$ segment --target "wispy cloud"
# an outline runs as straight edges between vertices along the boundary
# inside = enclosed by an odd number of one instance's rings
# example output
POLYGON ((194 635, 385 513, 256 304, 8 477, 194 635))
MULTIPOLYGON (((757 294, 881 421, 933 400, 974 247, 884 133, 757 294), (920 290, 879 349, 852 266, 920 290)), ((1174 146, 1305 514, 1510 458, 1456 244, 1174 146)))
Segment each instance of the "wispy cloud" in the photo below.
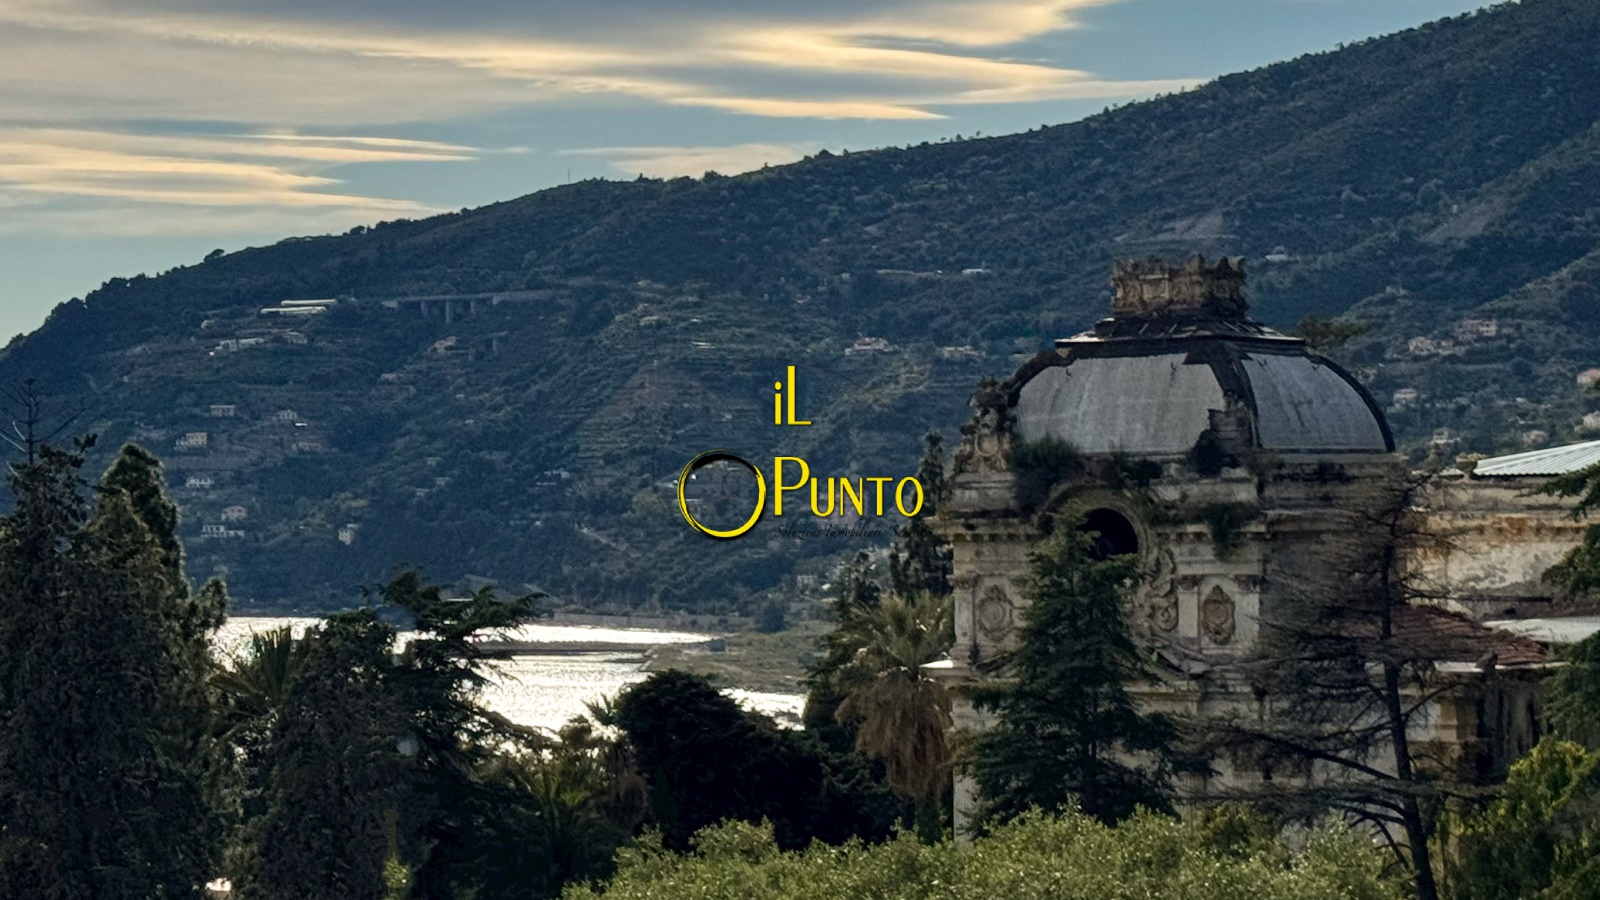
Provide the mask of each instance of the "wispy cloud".
MULTIPOLYGON (((0 0, 0 206, 27 211, 0 228, 113 227, 119 210, 145 229, 189 229, 196 220, 258 222, 278 215, 284 229, 305 230, 308 216, 342 224, 430 211, 422 204, 349 187, 350 167, 374 164, 471 162, 487 151, 448 143, 362 135, 561 106, 690 107, 775 119, 914 121, 940 119, 965 106, 1093 97, 1123 98, 1182 88, 1191 81, 1116 81, 1075 69, 1006 58, 1016 44, 1070 27, 1078 10, 1119 0, 776 0, 731 8, 720 0, 604 0, 586 5, 554 0, 456 0, 450 4, 400 0, 0 0), (204 218, 172 211, 210 209, 204 218)), ((806 149, 786 144, 745 143, 727 146, 609 148, 597 151, 619 172, 671 175, 747 169, 797 159, 806 149)))
POLYGON ((549 4, 511 5, 483 0, 450 4, 454 25, 439 28, 415 6, 347 0, 318 4, 152 2, 134 9, 94 0, 0 0, 0 21, 10 26, 0 48, 0 85, 15 89, 0 105, 46 117, 39 96, 73 94, 143 107, 164 106, 167 117, 217 117, 223 96, 236 105, 232 118, 248 121, 282 120, 286 106, 299 106, 293 121, 406 121, 473 109, 502 108, 603 93, 682 105, 700 105, 754 115, 905 119, 931 117, 939 103, 1014 102, 1010 97, 1128 96, 1149 92, 1149 83, 1100 80, 1087 73, 993 57, 995 50, 1070 26, 1073 11, 1114 0, 934 0, 807 5, 776 2, 758 10, 730 12, 710 4, 617 2, 585 5, 586 19, 549 4), (93 66, 61 64, 61 41, 92 52, 93 66), (851 90, 815 89, 819 76, 848 76, 851 90), (769 91, 752 97, 747 86, 759 74, 769 91))
POLYGON ((605 157, 616 172, 629 175, 640 174, 650 177, 700 176, 709 171, 730 175, 754 170, 766 165, 779 165, 797 160, 816 148, 808 145, 761 143, 748 143, 726 146, 648 146, 587 148, 564 151, 564 155, 605 157))
POLYGON ((437 210, 409 200, 364 196, 341 190, 340 180, 325 173, 334 166, 362 162, 431 162, 473 159, 473 148, 445 144, 354 136, 129 134, 86 129, 0 128, 0 205, 34 209, 26 227, 78 228, 115 221, 112 212, 143 206, 145 214, 134 216, 144 233, 189 232, 195 227, 189 215, 153 216, 151 207, 182 208, 209 207, 270 214, 304 225, 303 212, 316 209, 318 222, 361 222, 384 216, 423 214, 437 210), (83 208, 84 199, 102 204, 98 212, 83 208))
POLYGON ((675 105, 700 106, 759 116, 778 118, 908 120, 941 119, 943 115, 909 105, 883 101, 838 99, 834 100, 798 100, 737 96, 721 97, 699 96, 693 97, 672 98, 669 102, 675 105))

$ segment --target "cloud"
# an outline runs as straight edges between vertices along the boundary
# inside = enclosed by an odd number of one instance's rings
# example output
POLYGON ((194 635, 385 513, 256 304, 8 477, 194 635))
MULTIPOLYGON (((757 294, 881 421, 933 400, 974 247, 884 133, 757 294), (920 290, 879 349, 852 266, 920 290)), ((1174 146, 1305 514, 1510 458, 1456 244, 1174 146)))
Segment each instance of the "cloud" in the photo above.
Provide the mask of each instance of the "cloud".
POLYGON ((195 208, 230 209, 234 224, 274 219, 277 227, 306 226, 308 212, 316 223, 356 223, 382 217, 426 214, 438 210, 407 200, 365 196, 340 190, 341 181, 325 173, 333 167, 352 163, 461 161, 475 158, 474 149, 450 144, 355 136, 134 134, 76 129, 0 127, 0 205, 26 211, 9 228, 111 231, 117 221, 137 222, 137 233, 195 233, 201 221, 212 227, 227 216, 194 216, 195 208))
MULTIPOLYGON (((271 241, 284 234, 309 235, 342 233, 357 225, 369 225, 376 220, 397 218, 394 211, 364 210, 357 206, 300 208, 272 206, 163 206, 141 201, 123 201, 94 198, 78 202, 59 200, 26 210, 26 216, 0 217, 0 236, 17 235, 81 238, 94 237, 151 239, 202 238, 215 245, 241 235, 252 236, 252 240, 271 241)), ((397 217, 414 218, 437 210, 419 209, 397 217)))
POLYGON ((747 143, 727 146, 653 146, 588 148, 564 151, 565 155, 606 157, 613 169, 623 174, 666 178, 682 176, 699 177, 709 170, 731 175, 758 169, 766 165, 779 165, 797 160, 817 148, 804 145, 765 143, 747 143))
POLYGON ((863 100, 791 100, 755 97, 681 97, 668 101, 677 105, 700 106, 759 116, 781 118, 906 120, 941 119, 939 114, 912 106, 890 102, 863 100))
MULTIPOLYGON (((548 108, 697 108, 756 118, 901 121, 940 120, 963 106, 1104 97, 1120 99, 1186 87, 1191 81, 1116 81, 1072 68, 1006 58, 1015 45, 1071 26, 1078 11, 1115 0, 606 0, 584 4, 537 0, 119 0, 0 0, 0 206, 11 211, 0 229, 186 232, 211 227, 303 230, 432 212, 428 206, 350 187, 364 164, 470 164, 490 150, 362 133, 402 134, 423 124, 446 133, 452 121, 502 117, 548 108)), ((798 159, 808 148, 747 142, 731 146, 619 147, 591 150, 620 172, 671 175, 739 171, 798 159)))
POLYGON ((1081 96, 1131 96, 1147 92, 1146 83, 1098 80, 1088 73, 992 57, 996 50, 1071 26, 1074 11, 1114 0, 881 0, 727 5, 666 0, 623 0, 586 4, 461 0, 450 4, 333 0, 324 3, 227 0, 151 0, 135 9, 107 0, 0 0, 0 115, 53 122, 57 110, 179 119, 228 119, 258 123, 404 122, 566 101, 601 94, 763 116, 897 119, 933 117, 937 104, 1081 96), (850 89, 816 89, 820 77, 848 77, 850 89), (746 86, 758 79, 770 89, 753 97, 746 86))

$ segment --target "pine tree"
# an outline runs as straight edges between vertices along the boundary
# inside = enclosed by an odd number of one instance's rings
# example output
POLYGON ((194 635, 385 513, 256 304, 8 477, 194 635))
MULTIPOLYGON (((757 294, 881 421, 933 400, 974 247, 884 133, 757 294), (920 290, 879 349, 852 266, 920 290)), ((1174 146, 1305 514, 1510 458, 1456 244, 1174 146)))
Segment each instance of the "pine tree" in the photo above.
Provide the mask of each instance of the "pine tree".
POLYGON ((160 547, 163 563, 175 594, 188 595, 187 584, 183 570, 183 551, 177 536, 178 508, 165 493, 162 466, 157 458, 136 444, 128 443, 121 448, 117 457, 102 478, 102 487, 124 491, 139 517, 160 547))
POLYGON ((1148 672, 1124 619, 1124 597, 1137 580, 1137 560, 1131 556, 1093 559, 1093 534, 1059 526, 1055 535, 1030 556, 1031 577, 1018 647, 999 658, 996 683, 974 696, 979 706, 997 713, 998 722, 974 741, 972 765, 980 796, 980 819, 988 823, 1010 821, 1033 807, 1056 811, 1075 805, 1107 824, 1121 821, 1141 806, 1159 810, 1170 809, 1169 778, 1192 767, 1176 750, 1176 725, 1164 715, 1140 712, 1125 685, 1148 672))
POLYGON ((1211 722, 1208 737, 1219 750, 1298 777, 1264 779, 1239 794, 1308 820, 1332 810, 1371 824, 1410 869, 1418 898, 1429 900, 1440 896, 1432 859, 1436 825, 1443 807, 1452 800, 1477 800, 1483 792, 1476 776, 1415 736, 1439 704, 1461 697, 1468 681, 1440 672, 1437 664, 1462 648, 1433 623, 1452 615, 1434 605, 1443 595, 1405 562, 1438 547, 1416 514, 1429 476, 1398 472, 1363 484, 1363 492, 1328 512, 1328 532, 1310 555, 1282 558, 1267 575, 1278 598, 1273 614, 1260 617, 1260 640, 1238 669, 1255 690, 1259 705, 1249 712, 1211 722))
MULTIPOLYGON (((1586 528, 1582 543, 1570 550, 1559 562, 1544 573, 1543 579, 1573 595, 1591 596, 1600 590, 1600 525, 1591 524, 1586 528)), ((1553 478, 1540 488, 1542 493, 1564 497, 1579 497, 1570 513, 1574 519, 1583 519, 1600 509, 1600 463, 1553 478)))

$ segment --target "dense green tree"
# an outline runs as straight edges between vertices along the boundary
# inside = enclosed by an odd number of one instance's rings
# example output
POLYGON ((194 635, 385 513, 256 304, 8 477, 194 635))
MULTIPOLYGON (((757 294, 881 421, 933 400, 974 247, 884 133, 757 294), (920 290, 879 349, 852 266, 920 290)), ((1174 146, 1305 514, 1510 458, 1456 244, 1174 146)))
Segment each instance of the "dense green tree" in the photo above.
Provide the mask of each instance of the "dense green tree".
POLYGON ((1583 900, 1594 896, 1600 881, 1600 751, 1548 736, 1526 757, 1515 763, 1499 797, 1477 812, 1447 820, 1444 832, 1452 838, 1447 882, 1456 900, 1583 900))
POLYGON ((481 706, 480 693, 487 683, 488 658, 476 638, 484 632, 515 627, 543 614, 537 593, 505 600, 488 586, 463 599, 446 597, 439 586, 428 584, 415 572, 404 572, 393 579, 379 592, 386 607, 407 615, 416 629, 392 668, 394 691, 405 720, 401 741, 411 761, 412 805, 401 820, 410 841, 403 845, 415 862, 415 896, 428 897, 458 896, 479 889, 489 847, 497 840, 489 833, 500 821, 496 808, 506 800, 502 785, 486 782, 486 772, 502 754, 542 745, 545 737, 531 729, 517 725, 481 706))
POLYGON ((885 838, 901 807, 886 788, 869 778, 862 760, 852 754, 834 753, 809 734, 780 728, 767 717, 745 711, 699 676, 669 669, 622 691, 616 703, 616 718, 649 789, 649 824, 658 829, 667 845, 686 850, 691 834, 723 819, 770 820, 783 847, 801 847, 816 839, 836 843, 855 837, 871 840, 885 838))
POLYGON ((156 457, 133 443, 125 444, 101 479, 101 492, 121 492, 158 547, 166 588, 154 613, 165 646, 163 683, 167 694, 161 703, 163 754, 188 770, 186 778, 200 782, 206 789, 204 808, 189 811, 193 841, 214 848, 222 841, 221 823, 215 813, 223 806, 222 794, 232 761, 225 746, 218 740, 217 712, 209 682, 216 669, 211 639, 225 619, 228 601, 226 588, 218 578, 209 581, 197 592, 192 591, 185 571, 183 548, 177 534, 179 518, 177 506, 167 495, 162 465, 156 457))
POLYGON ((1548 682, 1546 709, 1551 730, 1528 756, 1513 764, 1506 783, 1492 803, 1447 816, 1442 831, 1451 894, 1459 900, 1518 900, 1522 898, 1578 898, 1592 896, 1595 885, 1600 884, 1600 636, 1592 636, 1564 650, 1563 665, 1548 682))
POLYGON ((941 807, 950 783, 950 699, 942 685, 928 677, 922 666, 943 658, 954 640, 951 597, 923 593, 907 598, 893 594, 852 622, 852 642, 860 647, 855 657, 835 674, 836 689, 844 696, 835 716, 856 729, 856 749, 867 756, 885 761, 887 781, 897 792, 916 803, 918 829, 925 839, 934 840, 941 834, 941 807))
POLYGON ((248 827, 256 843, 250 869, 234 873, 237 892, 245 900, 385 900, 391 891, 385 864, 390 860, 395 814, 407 796, 403 775, 407 767, 403 712, 388 680, 395 633, 368 609, 332 616, 302 639, 306 646, 303 665, 266 743, 261 786, 266 808, 248 827))
POLYGON ((1033 807, 1057 811, 1074 805, 1108 824, 1124 819, 1140 807, 1170 810, 1169 783, 1172 774, 1189 766, 1176 750, 1178 735, 1172 719, 1138 709, 1126 685, 1148 675, 1147 663, 1132 640, 1125 617, 1125 597, 1138 578, 1136 557, 1093 558, 1094 534, 1058 526, 1055 534, 1030 556, 1030 574, 1018 647, 998 658, 994 682, 974 696, 977 704, 998 714, 996 724, 975 738, 971 763, 979 793, 981 820, 992 823, 1010 821, 1033 807))
POLYGON ((936 432, 929 432, 925 437, 925 452, 919 464, 916 477, 923 490, 923 504, 918 514, 899 527, 889 557, 888 566, 891 590, 902 597, 925 593, 941 596, 951 593, 949 579, 952 569, 951 548, 926 524, 935 516, 947 489, 942 449, 942 436, 936 432))
POLYGON ((172 603, 181 576, 126 489, 106 485, 90 505, 81 471, 91 438, 66 451, 30 442, 28 459, 12 466, 13 512, 0 521, 0 895, 55 900, 193 897, 212 874, 220 831, 209 805, 197 720, 205 711, 193 679, 197 668, 176 643, 172 603))
POLYGON ((1556 734, 1600 751, 1600 633, 1564 649, 1560 656, 1564 664, 1551 679, 1547 703, 1547 714, 1553 730, 1556 734))
POLYGON ((124 491, 139 517, 159 545, 174 595, 188 596, 188 587, 183 568, 183 550, 177 535, 179 516, 177 507, 165 493, 162 465, 156 457, 137 445, 130 443, 124 445, 102 478, 102 486, 124 491))
POLYGON ((245 824, 231 859, 241 896, 266 898, 383 897, 526 896, 549 895, 551 872, 525 873, 518 883, 486 883, 507 873, 490 857, 516 842, 542 839, 516 811, 537 798, 509 775, 508 760, 544 742, 537 735, 483 709, 477 702, 486 660, 474 637, 485 629, 510 628, 535 615, 534 597, 499 600, 489 588, 463 599, 448 598, 413 572, 401 573, 379 590, 381 606, 333 616, 297 640, 283 632, 254 638, 249 653, 214 681, 225 697, 228 732, 245 757, 245 824), (399 650, 394 627, 385 620, 401 615, 416 627, 399 650))

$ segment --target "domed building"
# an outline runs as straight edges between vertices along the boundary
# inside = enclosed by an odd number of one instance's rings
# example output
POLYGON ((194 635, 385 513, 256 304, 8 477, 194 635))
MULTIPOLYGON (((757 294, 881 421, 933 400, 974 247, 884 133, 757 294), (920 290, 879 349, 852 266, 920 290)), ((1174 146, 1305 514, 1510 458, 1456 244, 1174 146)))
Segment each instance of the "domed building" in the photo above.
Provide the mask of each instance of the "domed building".
MULTIPOLYGON (((1029 553, 1056 523, 1076 523, 1099 534, 1098 553, 1137 554, 1144 576, 1129 610, 1131 630, 1157 660, 1160 678, 1129 687, 1149 706, 1206 718, 1247 708, 1258 700, 1233 666, 1256 646, 1262 622, 1294 601, 1277 575, 1315 558, 1341 525, 1333 511, 1359 501, 1362 490, 1406 471, 1380 407, 1352 374, 1311 350, 1302 338, 1285 335, 1248 318, 1241 261, 1225 258, 1212 266, 1197 256, 1179 267, 1154 259, 1115 264, 1111 315, 1086 332, 1059 340, 1003 382, 987 380, 977 387, 936 527, 952 546, 956 617, 954 649, 931 673, 952 689, 957 729, 983 729, 987 720, 966 698, 992 659, 1014 643, 1024 605, 1029 553)), ((1481 768, 1500 770, 1536 738, 1529 683, 1501 677, 1490 701, 1482 691, 1466 693, 1461 705, 1430 711, 1428 740, 1453 742, 1481 768), (1491 735, 1482 717, 1494 715, 1491 735)), ((1458 632, 1446 655, 1470 664, 1491 647, 1502 671, 1545 665, 1539 644, 1481 626, 1443 607, 1426 627, 1458 632)), ((1191 796, 1262 776, 1228 760, 1216 760, 1218 775, 1181 786, 1191 796)), ((957 824, 971 808, 970 785, 957 778, 957 824)), ((1570 529, 1554 539, 1570 543, 1570 529)))

